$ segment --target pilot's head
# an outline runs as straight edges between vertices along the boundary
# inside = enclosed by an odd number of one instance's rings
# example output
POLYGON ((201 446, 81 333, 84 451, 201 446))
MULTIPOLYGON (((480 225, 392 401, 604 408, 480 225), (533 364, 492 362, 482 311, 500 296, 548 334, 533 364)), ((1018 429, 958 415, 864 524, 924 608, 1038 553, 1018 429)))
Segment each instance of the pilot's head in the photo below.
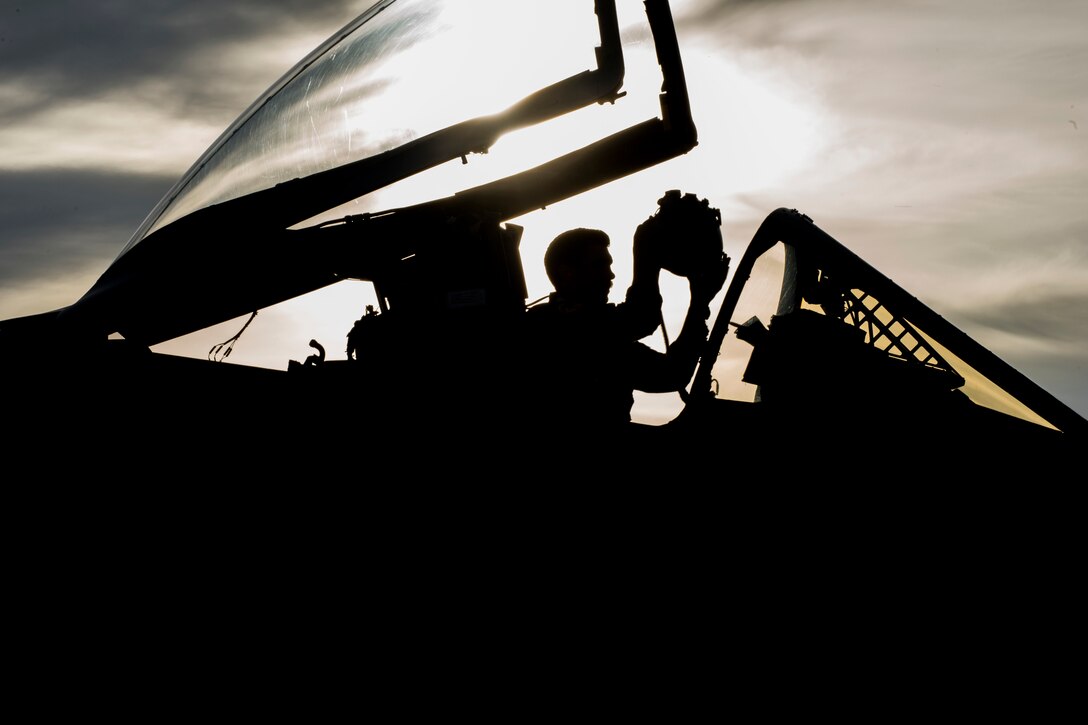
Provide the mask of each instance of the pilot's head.
POLYGON ((550 244, 544 256, 545 269, 554 288, 566 301, 584 304, 606 303, 615 275, 612 269, 613 260, 609 251, 610 237, 599 229, 577 228, 559 234, 550 244))

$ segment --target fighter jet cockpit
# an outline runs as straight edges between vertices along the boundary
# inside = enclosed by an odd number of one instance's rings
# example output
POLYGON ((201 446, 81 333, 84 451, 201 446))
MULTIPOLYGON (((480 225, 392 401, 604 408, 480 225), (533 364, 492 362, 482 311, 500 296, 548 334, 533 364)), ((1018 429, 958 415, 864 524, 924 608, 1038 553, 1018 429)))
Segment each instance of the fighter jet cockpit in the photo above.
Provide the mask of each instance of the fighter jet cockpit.
MULTIPOLYGON (((617 247, 631 244, 624 234, 654 210, 642 202, 678 188, 663 170, 697 149, 701 135, 717 131, 696 126, 669 0, 551 2, 378 0, 287 71, 221 134, 148 214, 111 264, 83 296, 64 309, 0 323, 0 347, 34 354, 6 355, 17 375, 64 387, 67 398, 89 404, 108 389, 111 409, 143 411, 147 385, 154 385, 156 411, 224 397, 266 426, 328 412, 351 400, 351 414, 379 421, 401 413, 455 424, 484 401, 474 424, 490 415, 487 402, 501 402, 505 415, 526 381, 511 360, 511 345, 527 307, 548 290, 541 263, 545 243, 568 226, 615 226, 617 247), (622 180, 626 196, 601 197, 622 180)), ((691 383, 657 399, 640 422, 693 439, 742 419, 752 438, 789 431, 854 424, 853 412, 901 422, 892 435, 908 436, 953 410, 971 411, 956 421, 1003 431, 1008 417, 1033 431, 1085 433, 1085 421, 853 255, 797 210, 770 212, 711 308, 709 338, 691 383), (895 401, 873 405, 884 389, 895 401)), ((679 324, 663 316, 657 339, 666 349, 679 324)), ((667 298, 684 280, 665 282, 667 298)))

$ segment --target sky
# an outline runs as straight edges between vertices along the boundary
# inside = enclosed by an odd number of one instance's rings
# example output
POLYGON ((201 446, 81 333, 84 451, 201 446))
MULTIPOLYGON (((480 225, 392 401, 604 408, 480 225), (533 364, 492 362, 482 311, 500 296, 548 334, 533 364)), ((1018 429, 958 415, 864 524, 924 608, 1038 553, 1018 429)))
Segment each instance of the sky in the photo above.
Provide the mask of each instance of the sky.
MULTIPOLYGON (((655 170, 650 183, 698 192, 722 209, 727 252, 737 261, 762 218, 778 207, 798 208, 857 254, 1079 413, 1088 417, 1088 102, 1088 4, 1082 0, 674 0, 673 7, 700 144, 694 151, 655 170)), ((373 3, 366 0, 233 0, 229 3, 174 0, 0 0, 0 320, 57 309, 77 300, 114 260, 151 208, 226 127, 297 60, 373 3)), ((294 359, 311 353, 303 342, 294 359)))

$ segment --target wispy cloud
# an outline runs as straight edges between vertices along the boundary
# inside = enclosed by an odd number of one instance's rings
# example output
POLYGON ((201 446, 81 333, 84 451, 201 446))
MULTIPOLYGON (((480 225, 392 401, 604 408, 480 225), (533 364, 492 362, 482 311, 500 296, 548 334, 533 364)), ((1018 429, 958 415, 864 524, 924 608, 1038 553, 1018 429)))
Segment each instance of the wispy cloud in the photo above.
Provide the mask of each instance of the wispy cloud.
POLYGON ((146 214, 193 161, 253 99, 304 54, 374 2, 338 0, 210 3, 159 0, 134 12, 131 3, 54 0, 47 2, 12 2, 0 1, 0 166, 0 284, 4 289, 1 317, 42 311, 73 302, 82 290, 62 292, 58 280, 93 281, 117 255, 146 214), (27 301, 26 292, 41 291, 27 301))
MULTIPOLYGON (((131 3, 113 0, 91 3, 80 0, 50 0, 46 2, 13 2, 6 0, 0 8, 0 62, 8 79, 17 77, 41 89, 46 97, 92 97, 111 90, 139 84, 151 77, 171 77, 171 86, 198 96, 210 78, 205 75, 188 77, 187 72, 211 59, 221 58, 229 49, 250 41, 275 42, 276 37, 324 36, 374 3, 346 0, 278 0, 274 4, 252 0, 237 0, 227 3, 194 3, 187 0, 155 0, 134 11, 131 3)), ((221 75, 230 75, 237 69, 223 66, 221 75)))

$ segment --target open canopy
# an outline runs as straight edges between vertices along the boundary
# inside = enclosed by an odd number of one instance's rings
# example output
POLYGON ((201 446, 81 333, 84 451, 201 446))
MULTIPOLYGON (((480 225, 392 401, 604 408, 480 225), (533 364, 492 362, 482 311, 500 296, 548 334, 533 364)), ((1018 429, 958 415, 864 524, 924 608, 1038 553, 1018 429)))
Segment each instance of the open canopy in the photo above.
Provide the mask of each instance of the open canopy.
MULTIPOLYGON (((696 144, 668 2, 645 2, 644 31, 629 33, 632 42, 654 42, 661 70, 660 83, 636 99, 624 89, 624 51, 614 0, 572 3, 491 1, 470 4, 424 0, 382 0, 343 28, 279 80, 227 129, 151 212, 117 259, 84 297, 61 313, 68 322, 95 335, 119 334, 140 344, 153 345, 331 284, 344 276, 338 256, 305 229, 338 217, 383 213, 430 203, 485 212, 506 220, 688 151, 696 144), (577 115, 578 123, 562 128, 563 147, 550 143, 498 144, 516 132, 531 133, 562 117, 577 115)), ((354 243, 379 244, 397 233, 387 222, 381 234, 354 243)))

